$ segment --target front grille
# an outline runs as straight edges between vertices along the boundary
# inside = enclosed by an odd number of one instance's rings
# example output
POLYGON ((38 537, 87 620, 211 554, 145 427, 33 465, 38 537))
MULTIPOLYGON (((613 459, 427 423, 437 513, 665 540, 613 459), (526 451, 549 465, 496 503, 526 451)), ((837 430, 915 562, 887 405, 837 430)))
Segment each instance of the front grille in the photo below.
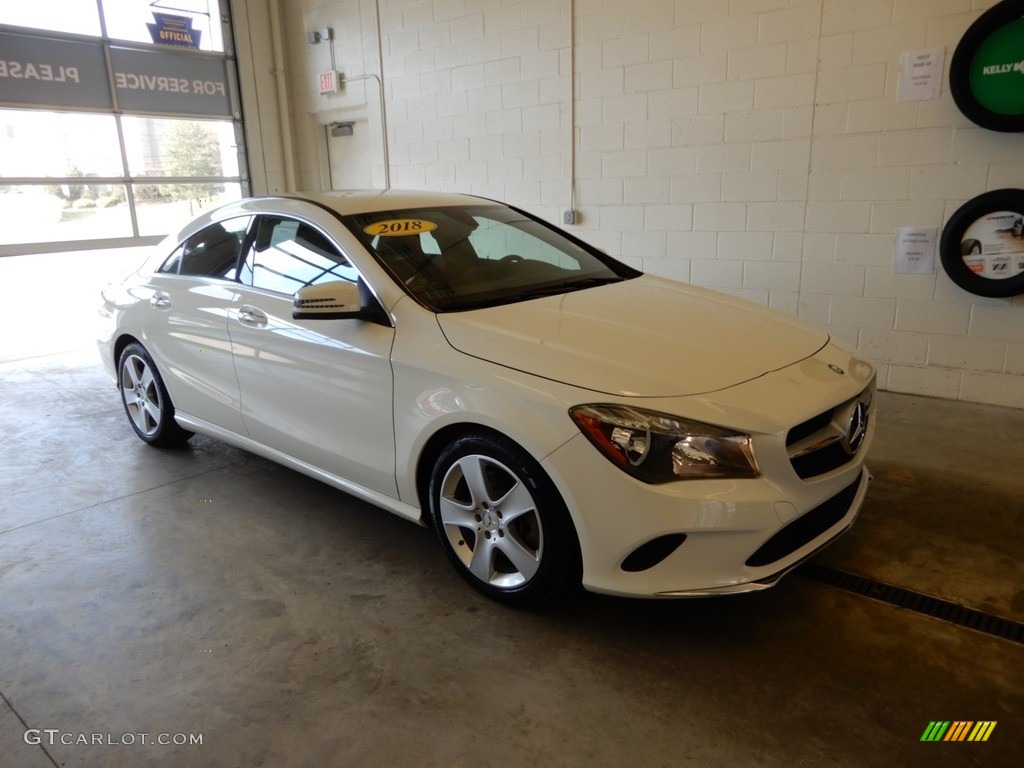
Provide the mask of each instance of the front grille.
POLYGON ((786 446, 791 465, 798 476, 805 480, 823 475, 840 468, 852 461, 857 454, 873 414, 874 386, 874 382, 857 396, 794 427, 787 433, 786 446))
POLYGON ((804 546, 838 523, 848 512, 856 496, 861 480, 860 475, 854 482, 834 496, 790 523, 778 531, 747 559, 746 565, 750 567, 762 567, 778 561, 804 546))
POLYGON ((798 476, 802 479, 808 479, 822 475, 839 468, 852 460, 854 456, 846 451, 838 441, 828 446, 805 455, 791 459, 791 463, 798 476))

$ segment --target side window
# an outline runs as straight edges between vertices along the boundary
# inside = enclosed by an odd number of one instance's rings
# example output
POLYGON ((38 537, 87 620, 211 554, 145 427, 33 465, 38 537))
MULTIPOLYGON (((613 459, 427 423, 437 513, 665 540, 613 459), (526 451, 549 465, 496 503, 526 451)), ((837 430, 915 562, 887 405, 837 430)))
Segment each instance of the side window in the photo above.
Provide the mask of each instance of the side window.
POLYGON ((295 220, 273 216, 262 216, 259 221, 256 238, 243 264, 240 277, 242 282, 257 288, 265 289, 290 295, 306 285, 339 280, 356 281, 358 275, 346 257, 321 232, 306 224, 295 220))
POLYGON ((160 273, 173 274, 178 274, 180 266, 182 255, 184 251, 185 245, 181 243, 174 251, 164 262, 158 270, 160 273))
POLYGON ((197 276, 217 277, 234 280, 240 252, 251 217, 243 216, 210 225, 189 238, 171 254, 159 270, 164 273, 197 276))

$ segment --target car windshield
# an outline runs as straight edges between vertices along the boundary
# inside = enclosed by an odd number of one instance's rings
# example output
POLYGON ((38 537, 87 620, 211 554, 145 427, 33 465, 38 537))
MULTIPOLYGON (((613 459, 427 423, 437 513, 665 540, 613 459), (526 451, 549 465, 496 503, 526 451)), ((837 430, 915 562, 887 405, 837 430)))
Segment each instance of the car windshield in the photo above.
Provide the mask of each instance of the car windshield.
POLYGON ((516 302, 542 296, 568 292, 635 277, 640 273, 535 218, 505 205, 478 205, 393 210, 346 216, 341 220, 358 237, 412 297, 435 311, 455 311, 516 302))

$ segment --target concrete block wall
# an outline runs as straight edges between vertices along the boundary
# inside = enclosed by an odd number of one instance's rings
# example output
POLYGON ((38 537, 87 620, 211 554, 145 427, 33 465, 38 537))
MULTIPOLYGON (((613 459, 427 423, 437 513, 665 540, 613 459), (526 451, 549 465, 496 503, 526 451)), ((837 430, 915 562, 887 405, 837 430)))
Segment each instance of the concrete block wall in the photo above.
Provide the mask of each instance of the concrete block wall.
POLYGON ((254 192, 261 194, 285 191, 286 185, 278 94, 274 80, 274 64, 271 52, 273 48, 270 10, 266 2, 232 2, 232 20, 244 117, 250 179, 254 192))
POLYGON ((891 256, 897 227, 938 228, 964 201, 991 188, 1024 187, 1024 136, 988 132, 969 123, 955 107, 945 81, 938 100, 900 103, 895 99, 901 52, 944 47, 947 65, 963 32, 993 0, 374 0, 284 0, 300 185, 322 185, 322 158, 308 148, 317 113, 332 108, 313 88, 322 53, 306 43, 306 30, 329 23, 345 37, 343 70, 383 69, 392 185, 458 191, 502 198, 558 223, 570 207, 578 213, 578 235, 647 271, 726 291, 803 317, 855 345, 878 362, 881 388, 897 391, 1024 408, 1024 299, 982 299, 955 287, 938 265, 931 275, 894 275, 891 256))

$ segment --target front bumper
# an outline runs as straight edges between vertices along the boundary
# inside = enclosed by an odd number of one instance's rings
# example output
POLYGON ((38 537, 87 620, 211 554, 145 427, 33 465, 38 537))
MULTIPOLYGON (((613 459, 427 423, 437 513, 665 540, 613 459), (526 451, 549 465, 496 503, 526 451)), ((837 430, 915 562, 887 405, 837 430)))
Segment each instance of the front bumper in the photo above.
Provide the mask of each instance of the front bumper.
POLYGON ((873 417, 859 451, 846 464, 809 479, 800 477, 784 454, 785 435, 761 435, 764 476, 755 479, 682 481, 660 485, 645 484, 616 469, 581 434, 545 459, 545 469, 558 485, 577 527, 584 566, 583 583, 591 591, 622 596, 683 597, 741 593, 765 589, 846 531, 854 522, 864 501, 870 476, 863 462, 875 428, 873 417))
POLYGON ((847 531, 858 514, 871 478, 866 468, 855 482, 824 504, 798 518, 778 531, 758 552, 770 551, 774 542, 780 542, 782 548, 777 559, 767 561, 769 565, 786 560, 786 565, 775 573, 753 581, 707 589, 685 590, 675 590, 658 593, 657 597, 696 597, 726 594, 737 594, 762 590, 774 586, 780 579, 847 531), (798 557, 794 560, 792 556, 797 553, 798 557))

